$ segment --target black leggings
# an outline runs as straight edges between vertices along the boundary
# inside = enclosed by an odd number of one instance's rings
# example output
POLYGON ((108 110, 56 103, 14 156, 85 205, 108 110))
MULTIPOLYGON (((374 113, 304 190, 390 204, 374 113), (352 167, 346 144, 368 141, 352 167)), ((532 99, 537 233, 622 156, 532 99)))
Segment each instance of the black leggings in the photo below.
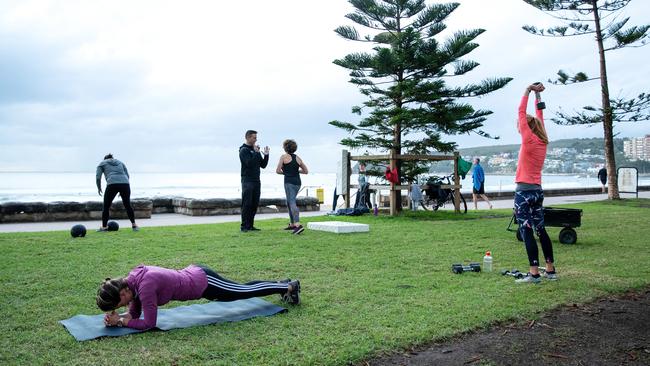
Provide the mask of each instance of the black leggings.
POLYGON ((271 281, 253 281, 242 284, 232 281, 221 276, 208 267, 200 266, 206 274, 208 282, 208 286, 201 296, 209 300, 223 301, 225 302, 277 294, 281 295, 287 293, 289 285, 288 283, 282 283, 271 281))
POLYGON ((135 217, 133 209, 130 203, 130 186, 127 182, 122 184, 111 184, 107 186, 104 193, 104 197, 102 217, 102 227, 106 227, 109 219, 109 212, 112 202, 117 194, 119 193, 121 197, 122 201, 127 213, 128 217, 132 224, 135 224, 135 217))
MULTIPOLYGON (((529 227, 522 227, 520 230, 525 244, 530 266, 539 266, 539 254, 537 244, 534 237, 533 229, 529 227)), ((551 241, 544 227, 538 227, 536 229, 545 259, 546 263, 554 263, 553 251, 551 241)))
POLYGON ((539 266, 539 251, 534 236, 534 230, 538 235, 546 263, 553 263, 554 261, 552 245, 551 241, 545 229, 543 201, 544 199, 543 190, 539 189, 529 190, 515 191, 515 213, 521 235, 524 240, 530 266, 539 266))

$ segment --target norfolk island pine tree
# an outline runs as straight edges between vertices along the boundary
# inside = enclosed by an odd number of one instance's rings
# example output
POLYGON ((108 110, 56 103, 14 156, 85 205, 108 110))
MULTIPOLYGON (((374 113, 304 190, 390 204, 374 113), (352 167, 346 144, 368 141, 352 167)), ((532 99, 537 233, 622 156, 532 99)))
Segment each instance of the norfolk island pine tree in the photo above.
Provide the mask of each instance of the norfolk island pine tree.
MULTIPOLYGON (((347 25, 336 28, 335 32, 345 39, 373 45, 372 52, 352 53, 334 61, 335 64, 350 70, 351 83, 358 86, 361 93, 368 98, 361 106, 352 106, 352 112, 363 117, 356 123, 334 120, 329 124, 345 130, 351 134, 340 143, 352 149, 369 149, 377 151, 390 151, 396 154, 427 154, 433 151, 448 153, 456 149, 457 145, 454 141, 445 141, 445 136, 473 133, 489 138, 494 138, 482 129, 483 123, 492 112, 488 110, 475 110, 465 99, 483 96, 502 88, 513 79, 508 77, 489 78, 478 83, 461 86, 448 86, 446 79, 461 77, 479 66, 478 62, 463 58, 479 46, 474 40, 486 30, 479 29, 457 31, 442 43, 436 39, 446 28, 444 20, 458 8, 459 3, 435 4, 427 5, 424 0, 350 0, 356 10, 345 17, 366 29, 372 34, 361 36, 355 27, 347 25)), ((397 168, 401 181, 412 182, 416 176, 428 171, 428 163, 414 161, 398 162, 397 168)), ((400 195, 397 207, 401 208, 400 195)))
POLYGON ((603 122, 605 160, 608 174, 608 199, 619 199, 614 143, 613 123, 645 121, 649 120, 650 94, 643 93, 632 99, 611 99, 610 95, 606 62, 606 52, 617 50, 627 47, 635 47, 646 46, 648 39, 649 25, 625 27, 630 18, 618 19, 616 17, 612 20, 602 14, 617 15, 632 0, 523 0, 523 1, 565 23, 565 25, 541 29, 531 25, 526 25, 522 28, 533 35, 552 37, 570 37, 588 35, 594 35, 598 46, 599 66, 599 77, 589 78, 583 71, 570 76, 561 69, 558 73, 558 78, 552 83, 566 85, 600 79, 601 87, 601 107, 583 106, 583 111, 571 115, 559 110, 552 121, 561 125, 590 125, 603 122))

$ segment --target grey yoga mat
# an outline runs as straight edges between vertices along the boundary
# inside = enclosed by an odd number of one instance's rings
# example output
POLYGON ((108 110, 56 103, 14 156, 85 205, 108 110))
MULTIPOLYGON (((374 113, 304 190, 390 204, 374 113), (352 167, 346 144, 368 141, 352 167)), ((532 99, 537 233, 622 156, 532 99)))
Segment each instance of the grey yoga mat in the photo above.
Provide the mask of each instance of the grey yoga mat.
MULTIPOLYGON (((165 330, 217 323, 238 321, 263 316, 271 316, 288 310, 259 298, 252 298, 228 302, 213 302, 183 306, 167 309, 162 309, 158 311, 156 328, 165 330)), ((142 332, 144 331, 123 327, 106 327, 103 323, 104 314, 97 315, 77 315, 71 318, 59 321, 77 341, 84 341, 106 336, 113 337, 142 332)))

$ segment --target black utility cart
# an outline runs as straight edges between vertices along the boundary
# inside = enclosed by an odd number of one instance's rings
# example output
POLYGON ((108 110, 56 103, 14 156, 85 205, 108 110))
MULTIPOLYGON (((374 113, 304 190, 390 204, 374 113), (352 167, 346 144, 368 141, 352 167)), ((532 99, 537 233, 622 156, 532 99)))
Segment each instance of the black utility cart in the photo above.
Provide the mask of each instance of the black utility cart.
MULTIPOLYGON (((574 228, 581 226, 582 209, 544 207, 544 216, 545 226, 549 227, 563 227, 559 234, 559 242, 565 244, 574 244, 577 240, 577 234, 574 228)), ((519 241, 523 241, 514 213, 507 228, 507 231, 516 232, 516 237, 519 241), (512 228, 513 224, 517 225, 517 229, 512 228)))

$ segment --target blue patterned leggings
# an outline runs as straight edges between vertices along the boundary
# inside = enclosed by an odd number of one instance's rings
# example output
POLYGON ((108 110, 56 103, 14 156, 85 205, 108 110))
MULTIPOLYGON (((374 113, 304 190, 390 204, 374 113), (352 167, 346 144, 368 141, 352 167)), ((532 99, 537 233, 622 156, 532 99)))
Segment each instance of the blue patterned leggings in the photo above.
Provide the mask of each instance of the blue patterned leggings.
POLYGON ((525 244, 530 266, 539 266, 539 254, 537 245, 534 235, 534 231, 538 235, 546 263, 554 263, 552 244, 544 225, 544 214, 543 203, 544 197, 542 189, 538 190, 515 191, 515 201, 514 199, 515 214, 521 235, 525 244))

